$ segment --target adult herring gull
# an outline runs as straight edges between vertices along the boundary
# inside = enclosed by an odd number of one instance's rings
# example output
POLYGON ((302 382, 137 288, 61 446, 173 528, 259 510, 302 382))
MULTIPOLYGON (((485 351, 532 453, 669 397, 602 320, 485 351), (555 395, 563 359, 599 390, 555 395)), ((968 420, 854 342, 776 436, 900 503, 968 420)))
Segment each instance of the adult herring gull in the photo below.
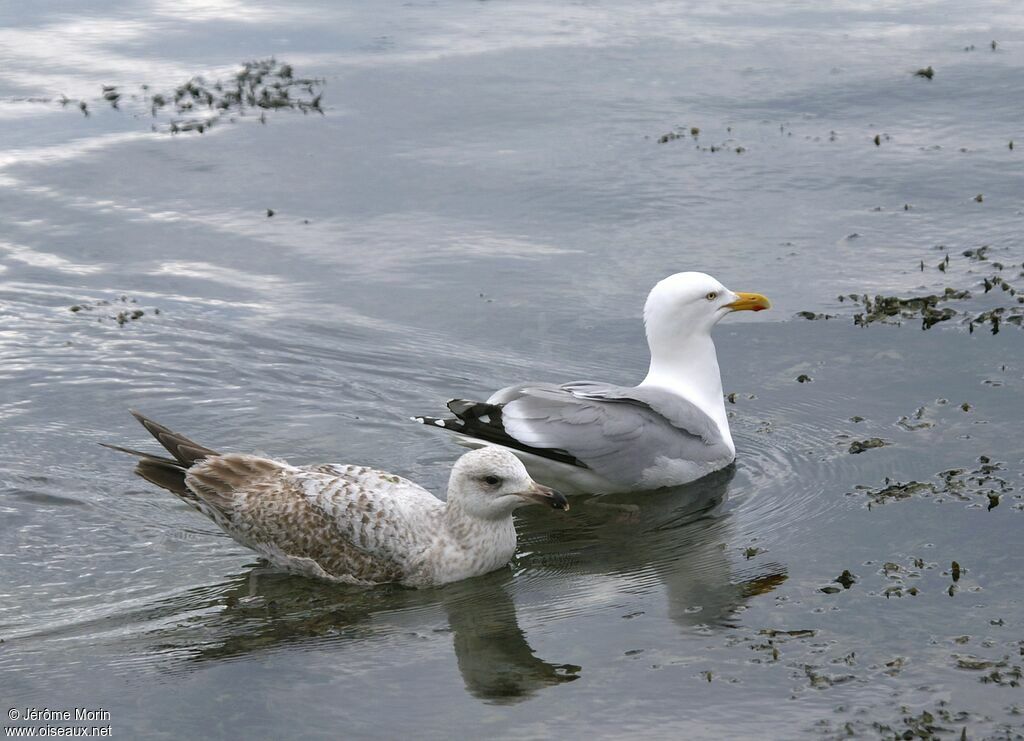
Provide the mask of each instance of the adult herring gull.
POLYGON ((533 478, 568 492, 602 493, 649 490, 688 483, 729 465, 736 457, 724 404, 720 371, 711 331, 722 318, 735 311, 770 309, 770 300, 757 293, 735 293, 704 272, 682 272, 663 279, 650 291, 643 311, 650 356, 649 373, 639 385, 628 387, 589 381, 517 384, 497 391, 485 402, 457 399, 447 402, 453 417, 413 417, 415 421, 455 433, 460 443, 469 447, 501 447, 520 457, 533 478))
POLYGON ((569 509, 563 495, 532 480, 520 460, 504 450, 489 448, 466 453, 452 466, 446 503, 413 482, 387 472, 359 466, 334 464, 300 467, 252 455, 219 453, 199 445, 134 411, 134 415, 173 457, 169 458, 110 445, 105 446, 141 457, 135 473, 172 493, 214 521, 226 534, 284 570, 338 582, 368 585, 395 581, 413 587, 435 586, 487 573, 505 566, 517 547, 512 511, 528 503, 541 503, 557 509, 569 509))

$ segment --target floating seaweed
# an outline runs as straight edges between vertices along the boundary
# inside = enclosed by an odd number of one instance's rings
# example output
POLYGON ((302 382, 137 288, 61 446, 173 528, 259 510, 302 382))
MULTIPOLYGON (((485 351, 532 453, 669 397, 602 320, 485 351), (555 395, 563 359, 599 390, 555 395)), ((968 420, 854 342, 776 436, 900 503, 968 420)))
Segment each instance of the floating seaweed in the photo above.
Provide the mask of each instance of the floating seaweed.
POLYGON ((853 454, 858 454, 874 448, 878 448, 890 445, 891 444, 879 438, 870 438, 860 441, 854 441, 850 444, 848 453, 853 454))
POLYGON ((841 575, 834 580, 834 582, 838 583, 845 589, 849 589, 853 584, 857 582, 857 577, 848 570, 844 570, 841 575))
POLYGON ((323 79, 295 77, 293 66, 271 58, 247 62, 231 79, 208 82, 203 77, 194 77, 176 88, 173 93, 157 94, 147 97, 152 117, 165 108, 172 108, 178 116, 196 114, 189 117, 172 119, 165 129, 173 133, 195 131, 201 134, 228 114, 242 116, 259 111, 261 123, 266 123, 266 111, 297 110, 305 114, 313 112, 323 115, 322 100, 323 79))
POLYGON ((270 58, 245 62, 239 71, 226 80, 207 81, 201 76, 191 78, 172 91, 152 92, 149 85, 140 85, 138 93, 128 93, 115 85, 102 85, 99 98, 93 101, 70 99, 65 94, 56 99, 42 98, 31 100, 41 103, 57 103, 63 108, 74 102, 86 118, 91 114, 90 103, 105 103, 115 110, 123 110, 122 104, 128 101, 143 104, 153 119, 167 115, 170 120, 154 122, 151 130, 174 134, 191 133, 203 134, 227 116, 230 122, 258 111, 260 123, 266 123, 267 111, 296 110, 304 114, 317 113, 323 115, 322 99, 324 79, 297 77, 291 65, 270 58))
MULTIPOLYGON (((720 143, 702 147, 698 142, 701 131, 698 127, 687 128, 683 126, 678 126, 655 139, 658 144, 666 144, 670 142, 686 138, 688 132, 695 143, 695 148, 701 151, 714 153, 722 151, 732 151, 738 154, 743 154, 748 150, 745 146, 737 144, 735 139, 729 138, 720 143)), ((727 132, 732 134, 732 128, 727 126, 727 132)))
POLYGON ((891 320, 909 319, 918 316, 922 317, 922 329, 929 329, 935 324, 949 319, 956 315, 956 311, 948 307, 937 307, 940 302, 970 298, 971 294, 966 290, 959 291, 952 288, 946 288, 944 294, 905 298, 877 295, 873 298, 865 294, 861 296, 849 294, 849 299, 864 306, 864 312, 856 314, 854 318, 855 325, 864 326, 877 322, 888 323, 898 323, 891 320))
MULTIPOLYGON (((146 310, 139 308, 131 308, 130 304, 138 304, 137 300, 126 295, 122 295, 113 301, 101 300, 90 302, 83 302, 69 306, 69 311, 75 314, 87 314, 100 310, 100 315, 97 317, 98 321, 114 321, 120 326, 139 320, 146 315, 146 310), (125 306, 111 314, 106 312, 113 311, 110 307, 120 306, 125 306)), ((153 315, 160 315, 162 311, 158 308, 149 309, 153 315)))
POLYGON ((992 462, 986 456, 981 456, 977 467, 970 470, 963 468, 948 469, 937 473, 932 481, 916 481, 902 482, 885 479, 883 486, 877 488, 857 486, 852 494, 867 494, 869 506, 921 496, 941 500, 948 499, 965 502, 984 501, 990 511, 993 507, 993 498, 998 502, 1002 496, 1011 495, 1015 489, 1008 479, 1002 476, 1003 463, 992 462))

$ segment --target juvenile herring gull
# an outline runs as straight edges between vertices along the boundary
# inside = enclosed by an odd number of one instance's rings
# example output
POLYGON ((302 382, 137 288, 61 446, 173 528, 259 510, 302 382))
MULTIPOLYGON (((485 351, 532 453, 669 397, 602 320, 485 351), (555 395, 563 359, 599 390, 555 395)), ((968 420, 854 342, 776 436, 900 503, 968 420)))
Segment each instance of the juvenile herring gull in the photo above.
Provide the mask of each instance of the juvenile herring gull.
POLYGON ((454 417, 413 417, 415 421, 456 433, 460 443, 469 447, 498 447, 511 451, 523 461, 533 478, 566 491, 600 493, 649 490, 688 483, 731 464, 736 454, 725 411, 720 372, 711 330, 728 313, 745 310, 760 311, 771 307, 769 300, 760 294, 732 292, 711 276, 696 271, 673 274, 656 284, 648 296, 643 313, 651 359, 648 374, 639 385, 628 387, 589 381, 517 384, 497 391, 485 402, 455 399, 446 404, 454 417))
POLYGON ((359 466, 335 464, 300 467, 252 455, 221 454, 197 444, 138 413, 131 412, 174 458, 168 458, 114 446, 106 446, 141 457, 135 472, 147 480, 170 491, 208 517, 236 541, 256 551, 274 565, 299 574, 340 582, 364 585, 393 582, 415 587, 439 585, 487 573, 506 565, 517 547, 512 511, 528 503, 540 503, 558 509, 569 509, 563 495, 532 480, 520 460, 502 449, 487 448, 466 453, 453 465, 445 503, 414 482, 386 472, 359 466))

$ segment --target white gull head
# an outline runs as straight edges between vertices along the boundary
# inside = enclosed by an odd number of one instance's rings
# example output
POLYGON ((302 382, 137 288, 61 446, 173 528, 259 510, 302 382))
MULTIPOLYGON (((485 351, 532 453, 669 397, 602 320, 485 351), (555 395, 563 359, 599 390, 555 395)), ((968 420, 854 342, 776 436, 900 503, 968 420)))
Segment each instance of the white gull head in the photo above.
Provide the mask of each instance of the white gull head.
POLYGON ((449 509, 456 509, 465 516, 486 520, 498 520, 510 517, 513 511, 528 504, 541 504, 558 509, 568 509, 569 505, 563 495, 532 480, 522 462, 513 454, 504 449, 488 446, 465 454, 458 459, 450 475, 447 498, 449 509))
POLYGON ((514 554, 516 546, 516 533, 512 515, 514 510, 529 503, 539 503, 558 509, 568 509, 569 505, 562 494, 534 482, 519 459, 504 449, 486 447, 464 454, 455 464, 451 473, 442 526, 434 533, 435 543, 423 552, 422 561, 427 583, 441 584, 486 573, 504 566, 514 554))
POLYGON ((760 294, 733 292, 711 276, 701 272, 681 272, 663 279, 650 291, 644 309, 644 318, 651 359, 648 373, 641 386, 660 387, 684 397, 697 405, 715 421, 731 448, 732 442, 724 406, 720 371, 711 332, 714 326, 729 313, 744 310, 759 311, 770 307, 769 300, 760 294))

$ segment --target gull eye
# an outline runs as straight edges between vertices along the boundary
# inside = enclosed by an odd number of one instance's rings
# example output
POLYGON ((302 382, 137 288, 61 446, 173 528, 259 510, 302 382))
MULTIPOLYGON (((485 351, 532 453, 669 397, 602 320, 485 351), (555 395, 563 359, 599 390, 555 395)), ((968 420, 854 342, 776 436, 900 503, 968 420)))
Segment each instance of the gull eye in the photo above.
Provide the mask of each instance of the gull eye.
POLYGON ((501 482, 501 478, 497 476, 493 475, 489 475, 484 477, 484 482, 488 485, 493 487, 499 485, 501 482))
POLYGON ((718 293, 714 291, 711 291, 713 292, 709 292, 706 296, 707 301, 713 301, 718 297, 718 293))

